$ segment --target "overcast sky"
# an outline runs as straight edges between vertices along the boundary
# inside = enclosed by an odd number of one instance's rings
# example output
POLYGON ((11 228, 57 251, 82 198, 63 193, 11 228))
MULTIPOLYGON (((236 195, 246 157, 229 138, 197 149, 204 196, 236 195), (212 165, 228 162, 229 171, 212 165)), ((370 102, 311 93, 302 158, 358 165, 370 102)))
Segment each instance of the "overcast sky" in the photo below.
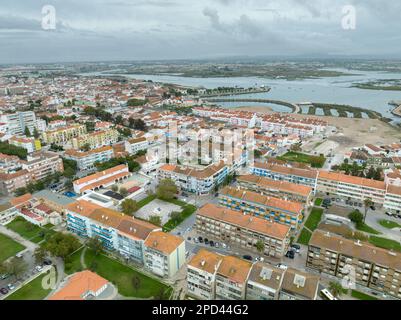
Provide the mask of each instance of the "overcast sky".
POLYGON ((401 1, 367 0, 43 0, 0 0, 0 63, 45 62, 113 60, 171 59, 208 58, 231 56, 326 55, 369 55, 395 57, 401 56, 401 1), (56 10, 56 30, 43 30, 41 26, 43 5, 52 5, 56 10), (342 29, 343 9, 345 5, 353 5, 356 10, 356 30, 342 29))

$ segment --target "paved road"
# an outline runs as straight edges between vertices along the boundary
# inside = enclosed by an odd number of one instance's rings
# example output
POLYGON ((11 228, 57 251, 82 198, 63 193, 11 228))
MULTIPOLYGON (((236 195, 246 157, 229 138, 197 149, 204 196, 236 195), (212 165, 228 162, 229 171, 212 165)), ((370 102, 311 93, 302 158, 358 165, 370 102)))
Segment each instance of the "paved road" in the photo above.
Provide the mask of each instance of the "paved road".
POLYGON ((401 242, 401 233, 400 229, 396 228, 397 229, 389 229, 384 227, 379 224, 379 221, 383 219, 395 222, 401 225, 401 219, 385 215, 385 210, 383 209, 379 209, 381 210, 372 211, 374 210, 369 210, 366 218, 366 223, 373 228, 382 233, 381 237, 384 236, 387 238, 395 240, 401 242))

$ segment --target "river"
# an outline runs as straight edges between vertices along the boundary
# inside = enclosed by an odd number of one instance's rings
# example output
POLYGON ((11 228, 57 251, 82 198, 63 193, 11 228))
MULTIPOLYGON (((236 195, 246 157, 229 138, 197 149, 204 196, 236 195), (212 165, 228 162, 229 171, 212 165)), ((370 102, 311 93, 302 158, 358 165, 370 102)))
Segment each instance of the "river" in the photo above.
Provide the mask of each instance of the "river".
MULTIPOLYGON (((221 86, 232 87, 236 86, 243 87, 259 86, 263 85, 271 87, 271 91, 267 93, 259 93, 246 95, 242 95, 238 98, 268 99, 286 101, 292 103, 309 102, 343 104, 369 109, 379 112, 384 116, 399 122, 401 120, 390 112, 394 108, 387 103, 393 100, 401 101, 401 91, 385 91, 361 89, 351 87, 352 83, 372 81, 383 79, 401 79, 401 73, 392 73, 360 71, 340 69, 330 69, 352 74, 346 76, 299 80, 272 79, 253 77, 204 78, 199 78, 185 77, 173 75, 140 75, 132 74, 123 76, 136 79, 151 80, 155 82, 168 83, 197 87, 216 88, 221 86)), ((219 103, 227 107, 233 107, 247 105, 267 105, 258 103, 231 103, 219 103)), ((288 112, 288 108, 282 106, 272 105, 268 106, 279 112, 288 112)), ((90 76, 113 75, 104 73, 88 73, 80 75, 90 76)))

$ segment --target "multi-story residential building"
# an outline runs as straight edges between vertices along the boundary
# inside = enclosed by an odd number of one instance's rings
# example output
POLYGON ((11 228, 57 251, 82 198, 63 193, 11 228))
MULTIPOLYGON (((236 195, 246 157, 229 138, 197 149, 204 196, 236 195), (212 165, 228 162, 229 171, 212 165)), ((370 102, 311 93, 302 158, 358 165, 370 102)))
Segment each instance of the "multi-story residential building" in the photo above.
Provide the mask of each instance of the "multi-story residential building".
POLYGON ((259 262, 254 264, 248 278, 246 294, 246 300, 278 300, 279 296, 280 289, 283 281, 285 270, 264 264, 264 263, 259 262))
POLYGON ((67 159, 73 160, 77 162, 77 166, 79 170, 84 170, 93 169, 96 162, 104 162, 108 161, 114 157, 114 149, 110 146, 106 146, 99 148, 87 151, 87 152, 82 151, 78 151, 74 149, 69 149, 65 151, 64 157, 67 159))
POLYGON ((214 239, 268 256, 280 258, 286 254, 290 240, 290 227, 285 225, 272 222, 261 218, 244 215, 243 213, 214 205, 209 203, 200 208, 196 217, 196 230, 210 239, 214 239), (260 243, 264 246, 262 252, 258 251, 257 247, 260 243))
POLYGON ((3 172, 14 172, 20 169, 21 168, 21 164, 19 163, 19 159, 17 156, 13 156, 0 153, 0 170, 3 172))
POLYGON ((343 201, 352 200, 362 203, 367 198, 371 199, 374 203, 383 205, 386 191, 386 187, 384 182, 363 178, 346 175, 341 173, 330 172, 319 170, 317 191, 321 193, 328 194, 343 199, 343 201))
POLYGON ((122 164, 118 166, 102 171, 74 181, 73 182, 74 191, 79 194, 98 190, 110 186, 131 176, 131 174, 127 165, 122 164))
POLYGON ((32 180, 32 175, 29 171, 24 169, 25 170, 20 170, 14 173, 0 173, 0 193, 4 195, 10 195, 17 190, 17 189, 26 187, 32 180))
POLYGON ((266 196, 259 193, 254 192, 238 188, 235 188, 227 186, 219 192, 219 204, 230 209, 243 212, 243 213, 287 225, 295 232, 299 229, 303 219, 303 213, 305 208, 303 203, 285 200, 273 197, 266 196))
POLYGON ((72 139, 72 145, 74 149, 79 149, 88 144, 91 149, 99 148, 103 146, 110 146, 118 141, 119 134, 117 130, 113 129, 106 129, 108 130, 96 131, 90 134, 82 135, 72 139))
POLYGON ((200 249, 197 253, 187 264, 187 284, 188 294, 198 299, 211 300, 215 299, 215 284, 216 274, 221 262, 222 262, 223 256, 217 253, 208 251, 205 249, 200 249))
POLYGON ((130 154, 135 154, 140 151, 148 149, 149 143, 145 137, 140 137, 138 138, 133 138, 126 141, 125 142, 125 150, 130 154))
POLYGON ((315 191, 317 188, 317 183, 318 171, 313 169, 305 168, 298 168, 274 164, 264 163, 255 162, 250 168, 252 174, 260 176, 269 178, 273 180, 278 180, 285 181, 297 184, 311 187, 315 191))
POLYGON ((246 285, 250 271, 252 267, 252 262, 247 261, 231 256, 224 256, 217 270, 216 277, 216 300, 245 300, 246 290, 246 285))
POLYGON ((98 238, 103 244, 106 249, 111 250, 115 250, 125 257, 131 259, 137 263, 144 264, 144 252, 145 248, 144 243, 151 232, 160 230, 160 228, 149 223, 126 216, 113 210, 104 208, 91 202, 83 200, 79 200, 67 206, 66 214, 68 230, 75 233, 81 237, 86 238, 98 238))
POLYGON ((288 268, 284 274, 283 281, 281 287, 279 296, 279 300, 316 300, 317 298, 319 287, 320 277, 315 275, 290 268, 288 268))
POLYGON ((175 275, 185 262, 186 257, 185 248, 185 240, 180 237, 160 231, 156 231, 149 234, 144 243, 145 247, 144 254, 145 266, 148 270, 161 277, 166 277, 170 278, 175 275))
POLYGON ((292 201, 305 203, 306 204, 310 204, 313 196, 313 191, 311 187, 307 186, 300 185, 285 181, 279 181, 254 175, 244 175, 237 177, 237 181, 240 186, 244 188, 270 196, 292 201))
POLYGON ((41 180, 50 175, 57 173, 57 172, 62 173, 64 170, 63 162, 59 155, 55 153, 49 152, 38 152, 28 156, 26 161, 21 160, 22 168, 26 170, 31 173, 33 180, 41 180))
POLYGON ((28 138, 18 137, 14 136, 9 139, 9 143, 18 147, 24 148, 28 152, 26 153, 30 153, 41 150, 41 145, 40 140, 39 140, 32 138, 28 138))
POLYGON ((157 176, 159 181, 167 178, 174 181, 180 190, 203 195, 208 194, 214 190, 215 186, 221 184, 228 175, 229 173, 229 168, 223 161, 218 164, 214 164, 209 166, 204 169, 199 170, 181 166, 167 164, 159 168, 157 176))
POLYGON ((384 201, 384 208, 392 212, 399 213, 401 212, 401 186, 391 185, 387 185, 387 188, 384 201))
POLYGON ((313 274, 301 271, 291 268, 285 270, 260 262, 253 263, 234 257, 226 256, 203 249, 202 249, 192 257, 188 263, 187 284, 188 294, 196 299, 211 300, 215 299, 234 300, 316 300, 319 286, 320 277, 313 274))
POLYGON ((5 114, 1 116, 1 122, 5 122, 7 125, 7 133, 13 135, 24 135, 26 126, 28 128, 31 134, 32 134, 36 126, 36 117, 34 111, 28 111, 24 112, 19 112, 11 114, 5 114))
POLYGON ((348 281, 353 278, 355 282, 351 282, 348 284, 357 284, 393 296, 397 298, 401 298, 401 264, 400 253, 376 247, 368 243, 347 239, 337 235, 317 230, 313 234, 309 243, 306 265, 307 267, 342 279, 348 277, 348 281))
POLYGON ((76 137, 87 134, 86 133, 86 125, 75 124, 69 126, 57 129, 51 130, 46 131, 42 133, 42 138, 44 142, 48 144, 65 145, 69 143, 76 137))

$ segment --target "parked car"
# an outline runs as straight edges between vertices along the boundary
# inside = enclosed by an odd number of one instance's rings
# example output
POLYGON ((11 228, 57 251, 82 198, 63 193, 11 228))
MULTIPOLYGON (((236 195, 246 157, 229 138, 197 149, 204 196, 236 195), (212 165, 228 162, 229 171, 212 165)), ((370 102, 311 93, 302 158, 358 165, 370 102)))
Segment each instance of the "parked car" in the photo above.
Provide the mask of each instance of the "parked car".
POLYGON ((288 268, 289 267, 284 264, 280 263, 276 265, 276 267, 283 270, 287 270, 288 268))
POLYGON ((370 209, 374 211, 377 209, 373 206, 370 206, 370 209))
POLYGON ((243 259, 251 261, 253 261, 253 260, 252 256, 248 255, 245 255, 244 254, 243 259))
POLYGON ((213 241, 210 241, 209 243, 211 247, 214 247, 215 245, 213 241))
POLYGON ((43 264, 48 266, 51 265, 52 265, 52 261, 49 259, 45 259, 43 262, 43 264))
POLYGON ((14 290, 15 288, 16 287, 12 284, 8 284, 7 286, 10 291, 14 290))
POLYGON ((6 288, 1 288, 0 291, 4 296, 6 294, 10 291, 6 288))
POLYGON ((43 267, 39 265, 34 268, 39 272, 41 272, 43 269, 43 267))
POLYGON ((296 253, 300 253, 300 249, 301 249, 300 245, 294 244, 290 246, 292 247, 290 248, 293 248, 296 253))
POLYGON ((215 244, 216 249, 217 248, 219 247, 219 243, 217 241, 215 244))
POLYGON ((291 250, 287 252, 285 256, 288 258, 293 259, 295 258, 295 254, 294 251, 291 250))
POLYGON ((191 241, 191 237, 187 237, 187 241, 191 241))
POLYGON ((225 250, 227 247, 228 246, 224 243, 222 243, 222 246, 225 250))
POLYGON ((395 215, 391 212, 385 212, 385 214, 392 217, 393 216, 395 215))
POLYGON ((22 258, 24 253, 25 252, 20 252, 16 254, 17 259, 18 258, 22 258))
POLYGON ((207 246, 209 244, 209 240, 206 238, 205 237, 204 242, 207 246))
POLYGON ((198 238, 194 238, 195 243, 199 243, 199 242, 198 238))
POLYGON ((203 238, 202 237, 198 237, 199 243, 203 243, 203 238))
POLYGON ((8 274, 4 274, 0 276, 0 279, 3 280, 7 279, 10 275, 8 274))

